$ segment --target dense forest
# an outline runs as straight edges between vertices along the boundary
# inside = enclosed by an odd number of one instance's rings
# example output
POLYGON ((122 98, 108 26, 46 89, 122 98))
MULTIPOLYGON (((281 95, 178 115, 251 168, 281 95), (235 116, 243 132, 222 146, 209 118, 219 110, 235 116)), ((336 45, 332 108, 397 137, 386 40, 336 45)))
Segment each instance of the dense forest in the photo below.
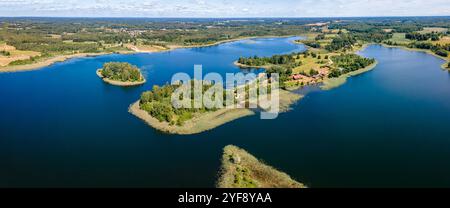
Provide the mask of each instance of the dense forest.
MULTIPOLYGON (((202 113, 210 111, 214 111, 218 109, 210 109, 203 106, 202 108, 174 108, 171 102, 171 97, 173 92, 183 85, 173 85, 167 84, 163 86, 154 86, 152 90, 145 92, 141 94, 140 103, 140 108, 148 113, 153 117, 157 119, 161 122, 167 122, 173 125, 177 125, 181 126, 188 120, 192 119, 196 113, 202 113)), ((203 83, 203 93, 210 89, 214 85, 203 83)), ((192 91, 191 99, 194 99, 194 92, 192 91)), ((191 81, 192 86, 194 85, 194 81, 191 81)), ((218 96, 224 96, 223 94, 218 96)))
POLYGON ((139 69, 137 67, 125 62, 110 62, 104 64, 102 69, 101 72, 102 76, 109 79, 114 80, 125 82, 135 82, 142 81, 143 79, 139 69))
MULTIPOLYGON (((318 49, 318 48, 322 48, 321 47, 320 43, 319 43, 315 41, 302 41, 302 43, 310 47, 318 49)), ((317 37, 319 37, 318 35, 317 37)))
POLYGON ((326 49, 329 51, 336 51, 342 49, 350 49, 357 41, 355 37, 349 34, 340 34, 340 35, 334 38, 330 44, 326 46, 326 49))

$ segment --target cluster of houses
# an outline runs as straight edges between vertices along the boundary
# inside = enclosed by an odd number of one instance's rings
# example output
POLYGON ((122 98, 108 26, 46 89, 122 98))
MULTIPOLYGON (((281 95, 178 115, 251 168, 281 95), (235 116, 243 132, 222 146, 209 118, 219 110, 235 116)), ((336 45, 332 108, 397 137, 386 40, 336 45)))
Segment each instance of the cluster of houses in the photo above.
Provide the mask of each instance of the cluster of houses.
POLYGON ((328 66, 322 66, 317 70, 318 72, 318 74, 310 76, 309 76, 302 74, 295 74, 291 76, 291 79, 294 81, 300 82, 313 84, 318 83, 329 75, 331 68, 328 66))

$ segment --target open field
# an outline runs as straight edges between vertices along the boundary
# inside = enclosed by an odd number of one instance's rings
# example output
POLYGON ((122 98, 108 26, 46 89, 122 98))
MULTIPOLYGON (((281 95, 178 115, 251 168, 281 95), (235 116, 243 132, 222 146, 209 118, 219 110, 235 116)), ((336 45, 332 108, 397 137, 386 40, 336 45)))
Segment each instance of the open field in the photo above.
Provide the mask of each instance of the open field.
POLYGON ((4 55, 0 55, 0 67, 3 67, 9 65, 11 62, 19 60, 26 60, 31 58, 32 57, 38 56, 42 54, 41 53, 32 51, 28 51, 16 50, 16 48, 12 46, 10 46, 4 43, 0 43, 0 51, 4 51, 9 53, 11 55, 6 56, 4 55))
POLYGON ((310 70, 313 69, 317 71, 320 70, 321 67, 328 65, 331 63, 329 59, 325 59, 325 56, 330 56, 334 54, 319 54, 317 55, 321 57, 320 59, 316 58, 318 57, 314 58, 311 56, 306 57, 306 58, 302 56, 297 60, 303 64, 293 69, 293 72, 294 74, 299 73, 304 73, 309 74, 310 70))
POLYGON ((447 28, 435 27, 424 27, 423 30, 419 31, 419 33, 424 34, 435 32, 438 33, 444 33, 448 31, 448 29, 447 28))
POLYGON ((20 65, 8 66, 0 67, 0 72, 12 72, 27 71, 34 70, 38 69, 42 67, 49 66, 55 63, 64 61, 72 58, 76 58, 92 56, 96 56, 108 54, 109 53, 78 53, 80 54, 63 55, 52 57, 46 59, 40 60, 37 62, 29 64, 24 65, 20 65))
POLYGON ((405 35, 407 34, 405 33, 394 33, 392 38, 390 39, 389 40, 395 43, 400 44, 407 44, 411 42, 411 40, 407 39, 406 39, 405 35))
MULTIPOLYGON (((306 39, 307 40, 315 40, 315 38, 321 33, 313 32, 309 32, 307 33, 303 33, 298 36, 305 37, 306 39)), ((296 42, 300 42, 303 40, 300 40, 296 42)))
POLYGON ((450 44, 450 36, 446 36, 442 37, 439 41, 432 41, 433 44, 438 44, 443 45, 450 44))

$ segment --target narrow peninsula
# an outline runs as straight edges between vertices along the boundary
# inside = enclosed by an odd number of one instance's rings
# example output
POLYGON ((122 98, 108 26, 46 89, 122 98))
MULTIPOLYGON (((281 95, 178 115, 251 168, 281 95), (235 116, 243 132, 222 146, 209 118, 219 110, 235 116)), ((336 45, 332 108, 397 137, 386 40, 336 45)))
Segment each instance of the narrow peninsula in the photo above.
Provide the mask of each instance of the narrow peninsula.
POLYGON ((224 148, 222 159, 222 164, 219 178, 217 184, 217 188, 308 188, 303 184, 298 182, 293 179, 287 174, 277 170, 274 168, 265 164, 244 150, 232 145, 229 145, 224 148))
POLYGON ((112 85, 121 86, 135 86, 144 84, 146 81, 144 77, 138 68, 128 63, 122 62, 110 62, 104 64, 102 69, 98 69, 96 73, 103 81, 112 85))

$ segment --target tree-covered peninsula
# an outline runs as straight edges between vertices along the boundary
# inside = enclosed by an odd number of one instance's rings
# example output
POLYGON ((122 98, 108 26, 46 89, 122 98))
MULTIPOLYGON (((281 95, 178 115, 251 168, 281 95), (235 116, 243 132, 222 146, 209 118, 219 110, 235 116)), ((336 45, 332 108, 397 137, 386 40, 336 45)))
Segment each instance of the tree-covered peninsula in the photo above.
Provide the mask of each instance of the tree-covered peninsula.
POLYGON ((104 64, 102 69, 97 70, 97 75, 101 78, 106 82, 113 85, 122 86, 132 86, 144 84, 146 81, 140 71, 137 67, 125 62, 110 62, 104 64))
MULTIPOLYGON (((236 119, 255 114, 251 109, 232 109, 222 108, 220 109, 203 107, 197 108, 192 107, 188 108, 183 107, 177 108, 174 107, 171 100, 172 94, 180 87, 186 87, 180 84, 175 85, 168 84, 161 86, 155 86, 149 91, 143 92, 140 99, 129 107, 129 112, 144 121, 152 127, 160 131, 172 134, 179 134, 183 135, 194 134, 209 130, 228 122, 236 119)), ((203 93, 214 86, 212 84, 203 83, 203 93)), ((194 86, 194 80, 190 83, 194 86)), ((194 93, 192 93, 191 99, 193 99, 194 93)), ((224 96, 225 92, 223 95, 214 95, 217 96, 224 96)))
MULTIPOLYGON (((214 93, 211 97, 223 96, 223 107, 206 107, 204 102, 199 108, 194 107, 195 93, 191 91, 191 107, 174 107, 172 100, 172 95, 181 87, 186 87, 189 85, 175 84, 168 84, 161 86, 155 86, 150 90, 142 93, 140 98, 141 99, 130 105, 129 112, 144 121, 152 127, 160 131, 172 134, 176 134, 187 135, 200 133, 217 127, 231 121, 247 116, 256 114, 252 109, 248 108, 250 100, 248 97, 249 93, 248 85, 244 86, 239 86, 233 89, 223 89, 222 93, 214 93), (230 95, 238 99, 239 95, 238 88, 244 88, 245 96, 241 103, 246 108, 227 108, 227 102, 225 97, 230 95)), ((279 106, 280 112, 288 111, 291 104, 299 100, 301 95, 283 90, 279 90, 279 106)), ((202 94, 207 94, 210 89, 217 86, 207 82, 202 82, 202 94)), ((194 87, 194 82, 198 82, 193 80, 190 84, 194 87)), ((234 100, 234 104, 238 104, 238 100, 234 100)), ((259 100, 257 104, 262 104, 259 100)))

